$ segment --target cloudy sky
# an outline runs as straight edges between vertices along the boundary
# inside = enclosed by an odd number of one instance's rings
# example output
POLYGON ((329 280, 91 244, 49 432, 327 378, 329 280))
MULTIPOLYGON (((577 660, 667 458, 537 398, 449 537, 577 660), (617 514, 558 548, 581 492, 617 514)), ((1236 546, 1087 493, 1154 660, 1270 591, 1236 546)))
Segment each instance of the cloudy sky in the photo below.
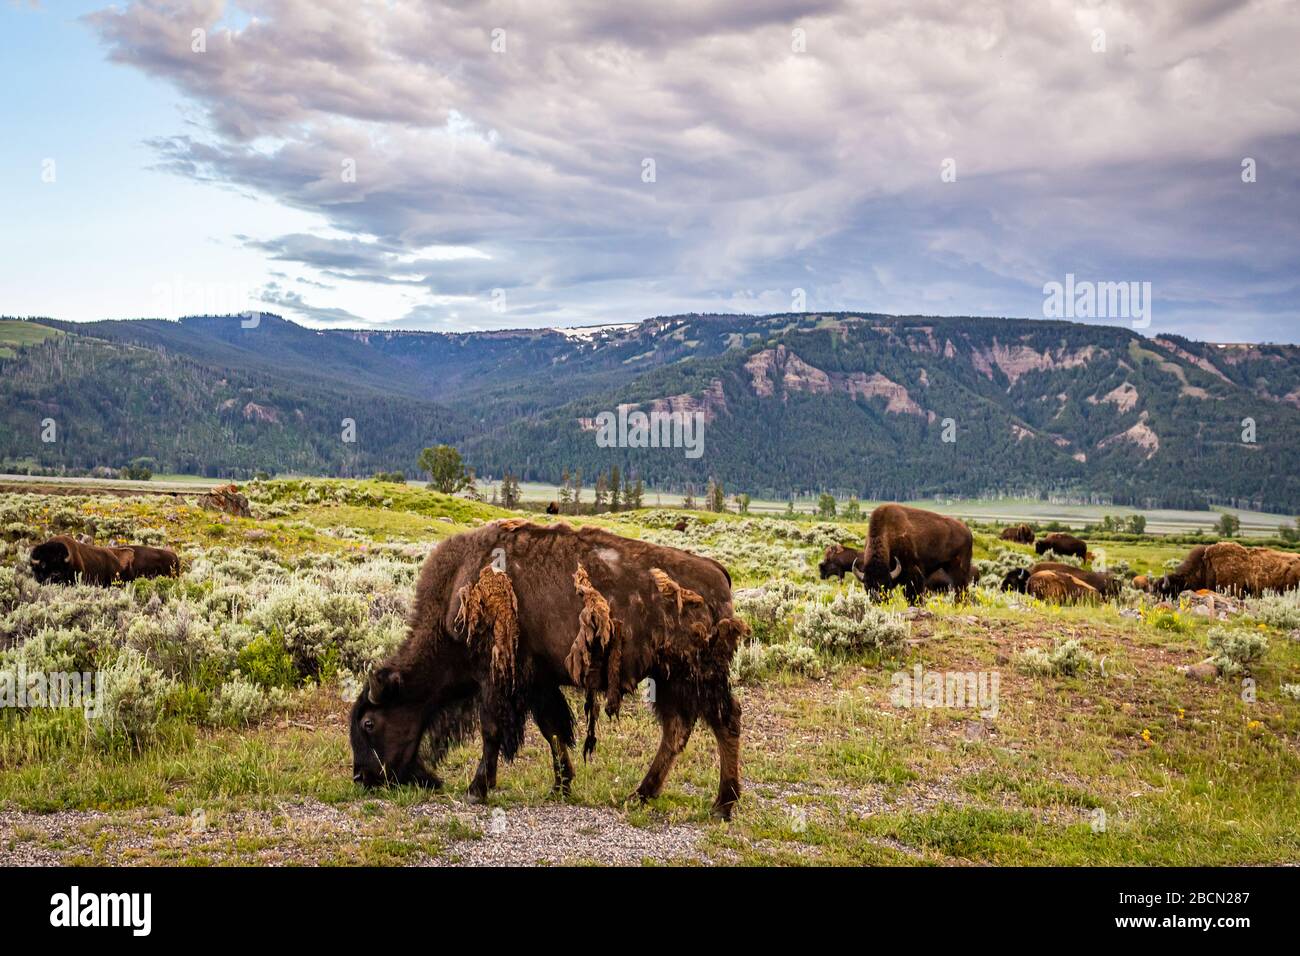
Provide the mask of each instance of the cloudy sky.
POLYGON ((0 0, 0 211, 0 314, 99 319, 265 308, 312 325, 450 330, 618 322, 683 311, 789 312, 802 289, 807 309, 1042 317, 1045 282, 1150 282, 1151 333, 1170 331, 1214 341, 1300 341, 1300 18, 1296 2, 1201 0, 1095 2, 940 0, 730 0, 442 2, 431 0, 145 0, 119 3, 0 0))

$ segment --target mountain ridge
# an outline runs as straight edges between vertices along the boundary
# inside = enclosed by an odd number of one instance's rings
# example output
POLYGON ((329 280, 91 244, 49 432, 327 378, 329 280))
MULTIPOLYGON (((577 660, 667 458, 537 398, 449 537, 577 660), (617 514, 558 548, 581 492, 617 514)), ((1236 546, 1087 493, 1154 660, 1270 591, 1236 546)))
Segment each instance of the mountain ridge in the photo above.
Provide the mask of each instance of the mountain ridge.
MULTIPOLYGON (((287 470, 281 461, 256 461, 276 446, 271 431, 311 427, 321 433, 279 438, 301 470, 415 469, 413 449, 440 441, 456 443, 481 475, 511 470, 527 480, 556 481, 564 468, 590 475, 616 464, 656 487, 679 488, 717 478, 727 489, 771 496, 825 489, 874 499, 1002 493, 1077 493, 1129 504, 1185 506, 1214 503, 1299 511, 1300 348, 1286 345, 1201 343, 1175 335, 1065 321, 841 312, 750 315, 686 314, 570 330, 517 329, 453 333, 406 330, 308 329, 268 313, 247 329, 234 316, 76 323, 34 320, 68 334, 19 349, 0 369, 28 390, 15 393, 7 382, 0 448, 6 458, 51 462, 57 457, 30 441, 34 410, 52 397, 34 386, 42 363, 55 363, 57 349, 126 346, 141 350, 136 373, 145 392, 182 368, 187 387, 227 409, 265 408, 234 428, 204 411, 192 429, 214 468, 238 475, 256 468, 287 470), (705 453, 696 461, 663 449, 599 448, 590 427, 597 414, 622 406, 705 415, 705 453), (358 447, 339 452, 326 431, 331 404, 340 419, 351 405, 360 408, 358 447), (388 422, 367 436, 360 421, 376 414, 388 422)), ((111 443, 73 453, 75 460, 118 466, 111 443)), ((146 402, 129 401, 135 432, 157 431, 146 402)), ((64 388, 102 387, 92 364, 64 388)))

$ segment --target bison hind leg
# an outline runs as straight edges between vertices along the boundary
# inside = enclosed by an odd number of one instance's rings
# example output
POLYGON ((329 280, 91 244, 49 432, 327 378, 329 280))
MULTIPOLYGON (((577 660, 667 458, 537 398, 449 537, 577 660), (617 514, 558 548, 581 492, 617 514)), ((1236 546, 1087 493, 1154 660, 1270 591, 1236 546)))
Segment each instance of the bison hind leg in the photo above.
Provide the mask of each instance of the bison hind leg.
POLYGON ((562 691, 557 685, 534 688, 530 704, 533 715, 539 729, 551 748, 554 777, 554 791, 567 796, 571 790, 571 784, 575 775, 569 750, 575 745, 575 733, 574 716, 562 691))
POLYGON ((720 772, 719 792, 712 809, 713 815, 723 820, 730 820, 741 793, 739 758, 742 708, 727 686, 722 686, 715 694, 710 707, 706 708, 705 717, 715 736, 719 752, 720 772))

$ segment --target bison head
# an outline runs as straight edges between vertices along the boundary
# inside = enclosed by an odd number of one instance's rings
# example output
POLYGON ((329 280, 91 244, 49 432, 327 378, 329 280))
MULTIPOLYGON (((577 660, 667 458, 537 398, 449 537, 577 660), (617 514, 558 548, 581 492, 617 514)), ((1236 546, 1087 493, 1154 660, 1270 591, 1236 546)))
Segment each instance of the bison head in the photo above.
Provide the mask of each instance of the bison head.
POLYGON ((1151 578, 1149 588, 1152 593, 1165 597, 1176 597, 1185 589, 1182 577, 1173 573, 1161 577, 1152 579, 1151 578))
POLYGON ((1007 573, 1004 577, 1001 586, 1002 590, 1007 591, 1016 591, 1022 593, 1026 593, 1028 582, 1032 572, 1027 568, 1017 568, 1007 573))
POLYGON ((887 573, 882 574, 879 568, 872 568, 867 565, 865 555, 861 558, 855 560, 851 568, 852 572, 868 591, 882 594, 899 583, 904 570, 901 562, 897 556, 893 556, 887 573))
POLYGON ((39 583, 71 583, 75 577, 75 570, 68 547, 63 541, 49 541, 34 548, 31 554, 30 563, 33 575, 39 583))
POLYGON ((420 746, 428 721, 428 700, 405 689, 402 674, 392 667, 384 666, 375 670, 352 708, 350 723, 350 738, 353 757, 353 779, 367 787, 374 787, 389 783, 439 787, 441 781, 425 767, 420 758, 420 746))

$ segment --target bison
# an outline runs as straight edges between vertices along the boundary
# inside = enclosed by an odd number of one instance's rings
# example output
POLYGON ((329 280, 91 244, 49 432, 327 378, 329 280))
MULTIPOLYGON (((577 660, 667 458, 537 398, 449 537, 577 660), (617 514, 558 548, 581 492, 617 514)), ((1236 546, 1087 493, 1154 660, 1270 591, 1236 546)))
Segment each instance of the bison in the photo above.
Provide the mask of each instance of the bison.
POLYGON ((1061 533, 1050 533, 1035 541, 1036 554, 1043 555, 1050 551, 1060 555, 1077 557, 1082 560, 1087 557, 1087 546, 1085 541, 1072 535, 1061 533))
POLYGON ((837 544, 828 547, 825 552, 824 557, 818 566, 820 578, 824 580, 834 575, 842 580, 845 573, 852 571, 855 565, 860 562, 863 551, 837 544))
POLYGON ((618 714, 623 695, 650 678, 653 706, 663 734, 657 752, 635 794, 643 800, 657 796, 699 717, 715 734, 720 758, 720 785, 713 812, 728 819, 740 794, 739 763, 741 708, 730 689, 729 664, 738 644, 750 630, 733 612, 730 576, 720 563, 676 549, 626 538, 592 527, 576 530, 565 523, 542 525, 510 518, 450 538, 433 550, 421 569, 406 641, 370 675, 351 712, 350 731, 354 780, 368 787, 390 782, 438 786, 437 760, 477 725, 482 736, 482 753, 467 798, 481 802, 496 784, 498 757, 512 761, 523 739, 526 719, 530 712, 551 748, 556 790, 567 794, 573 774, 569 751, 574 742, 573 717, 561 688, 574 685, 585 694, 586 731, 584 758, 595 749, 598 694, 609 717, 618 714), (426 760, 419 751, 426 735, 431 744, 426 760))
POLYGON ((1100 591, 1086 580, 1076 575, 1053 569, 1035 571, 1028 577, 1025 587, 1026 593, 1041 600, 1057 604, 1099 600, 1102 595, 1100 591))
POLYGON ((1113 597, 1119 594, 1123 583, 1112 574, 1085 570, 1066 564, 1055 562, 1039 562, 1028 568, 1014 569, 1005 576, 1002 583, 1002 590, 1013 590, 1022 593, 1030 593, 1028 585, 1033 576, 1045 572, 1073 576, 1088 587, 1092 591, 1105 597, 1113 597))
POLYGON ((553 501, 547 504, 545 511, 549 515, 559 515, 560 510, 557 502, 553 501))
POLYGON ((106 547, 83 543, 67 535, 59 535, 33 548, 30 559, 33 574, 40 583, 75 583, 79 577, 83 583, 105 587, 116 581, 128 581, 138 578, 177 575, 180 570, 179 557, 171 550, 140 545, 120 547, 106 547))
POLYGON ((1031 527, 1027 524, 1022 523, 1018 525, 1008 527, 1003 530, 1000 535, 1000 539, 1002 540, 1025 544, 1033 544, 1035 540, 1035 533, 1031 527))
POLYGON ((1284 591, 1300 587, 1300 555, 1266 548, 1246 548, 1237 542, 1224 542, 1194 547, 1177 569, 1151 581, 1151 589, 1164 596, 1175 596, 1183 591, 1205 589, 1228 593, 1258 595, 1266 591, 1284 591))
POLYGON ((966 525, 955 519, 924 510, 896 504, 880 505, 872 512, 863 557, 852 571, 869 591, 877 595, 900 584, 909 602, 914 602, 926 589, 949 588, 962 592, 970 585, 973 537, 966 525))
POLYGON ((674 525, 673 530, 677 532, 684 532, 687 530, 688 524, 685 519, 679 519, 674 525))

